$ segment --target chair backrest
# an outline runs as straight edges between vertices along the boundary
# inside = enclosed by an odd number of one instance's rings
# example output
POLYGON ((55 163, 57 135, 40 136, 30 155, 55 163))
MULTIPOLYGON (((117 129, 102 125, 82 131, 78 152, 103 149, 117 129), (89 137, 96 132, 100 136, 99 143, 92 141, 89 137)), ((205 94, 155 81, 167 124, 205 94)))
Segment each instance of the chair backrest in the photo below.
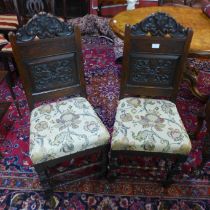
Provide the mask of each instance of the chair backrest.
POLYGON ((149 16, 136 25, 131 26, 127 25, 125 29, 124 49, 123 60, 123 73, 121 81, 121 93, 120 97, 122 98, 128 95, 133 96, 141 95, 146 96, 165 96, 169 97, 173 100, 175 100, 184 69, 185 69, 185 64, 189 48, 193 33, 191 29, 186 29, 175 21, 177 20, 162 12, 158 12, 149 16))
POLYGON ((33 15, 43 11, 50 13, 55 14, 55 0, 13 0, 13 2, 17 16, 18 21, 20 26, 24 25, 33 15))
POLYGON ((0 3, 0 14, 13 14, 15 13, 14 9, 13 0, 1 0, 0 3))
POLYGON ((85 85, 83 67, 81 45, 81 37, 79 29, 77 27, 73 28, 56 17, 43 12, 36 15, 27 22, 29 23, 18 29, 16 35, 10 31, 9 37, 13 50, 14 56, 25 91, 31 111, 34 107, 34 103, 43 100, 48 100, 75 94, 79 94, 86 97, 85 90, 85 85))

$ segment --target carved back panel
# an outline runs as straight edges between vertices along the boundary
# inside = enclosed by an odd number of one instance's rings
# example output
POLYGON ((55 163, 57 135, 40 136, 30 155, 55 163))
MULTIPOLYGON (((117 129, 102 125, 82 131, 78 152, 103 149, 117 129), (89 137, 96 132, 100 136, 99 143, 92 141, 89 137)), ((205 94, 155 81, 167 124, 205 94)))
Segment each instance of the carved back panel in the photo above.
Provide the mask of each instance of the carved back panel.
POLYGON ((41 100, 54 99, 60 97, 68 96, 72 94, 80 94, 85 96, 85 86, 83 68, 81 48, 81 39, 79 29, 70 27, 66 23, 51 15, 46 13, 40 13, 34 16, 28 23, 17 31, 16 35, 10 32, 9 36, 13 49, 14 55, 28 100, 30 108, 33 109, 34 103, 41 100))
POLYGON ((126 26, 125 33, 125 39, 123 61, 123 74, 121 82, 121 97, 128 95, 161 96, 168 96, 175 100, 179 85, 185 66, 186 59, 192 36, 192 32, 190 29, 186 29, 177 23, 173 18, 166 14, 158 12, 151 15, 139 23, 133 26, 126 26))
POLYGON ((33 15, 43 11, 55 14, 55 0, 13 0, 13 4, 14 4, 18 20, 20 26, 24 25, 33 15))

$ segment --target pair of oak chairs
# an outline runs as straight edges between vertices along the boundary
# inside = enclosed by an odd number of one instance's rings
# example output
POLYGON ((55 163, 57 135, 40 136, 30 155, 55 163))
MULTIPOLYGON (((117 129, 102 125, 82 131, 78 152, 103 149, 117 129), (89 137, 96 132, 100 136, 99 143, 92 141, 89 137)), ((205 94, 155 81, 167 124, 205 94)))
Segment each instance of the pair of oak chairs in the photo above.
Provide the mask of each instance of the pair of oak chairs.
MULTIPOLYGON (((133 26, 126 26, 122 73, 121 77, 120 94, 113 131, 111 135, 103 124, 86 98, 85 82, 83 68, 80 31, 77 27, 73 28, 53 15, 42 12, 32 17, 27 24, 18 29, 17 33, 9 32, 9 39, 11 43, 15 59, 31 111, 30 126, 30 140, 29 153, 34 166, 45 189, 49 189, 61 183, 50 175, 57 164, 66 161, 73 163, 75 158, 85 158, 84 162, 75 167, 70 167, 72 173, 77 175, 69 178, 69 182, 96 176, 104 176, 108 172, 108 178, 115 178, 118 174, 119 169, 124 167, 131 168, 140 167, 130 162, 127 166, 117 158, 122 155, 128 157, 137 156, 151 156, 174 157, 178 159, 185 160, 191 149, 191 142, 176 108, 175 101, 182 76, 193 32, 177 23, 173 18, 164 13, 154 13, 139 23, 133 26), (96 160, 92 161, 89 155, 98 153, 96 160), (34 105, 41 101, 48 102, 38 106, 34 105), (78 170, 84 171, 79 175, 78 170), (165 99, 156 99, 160 96, 165 99), (73 95, 75 97, 65 98, 73 95)), ((166 180, 168 180, 175 168, 170 168, 166 180)), ((67 173, 64 169, 62 180, 67 179, 67 173)))

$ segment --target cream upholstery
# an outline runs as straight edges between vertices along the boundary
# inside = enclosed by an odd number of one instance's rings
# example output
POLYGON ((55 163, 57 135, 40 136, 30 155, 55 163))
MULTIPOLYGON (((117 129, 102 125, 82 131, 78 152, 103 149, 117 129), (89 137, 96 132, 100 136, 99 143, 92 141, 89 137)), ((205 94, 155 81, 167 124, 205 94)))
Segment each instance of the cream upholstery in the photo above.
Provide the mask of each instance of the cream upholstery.
POLYGON ((185 129, 178 112, 175 104, 169 101, 165 100, 150 99, 138 98, 131 97, 120 100, 117 110, 116 118, 112 139, 111 150, 131 150, 136 151, 155 152, 168 153, 183 154, 185 155, 189 153, 191 149, 191 142, 185 129))
POLYGON ((95 112, 92 107, 86 99, 81 97, 75 97, 77 98, 72 98, 58 102, 53 103, 40 106, 34 109, 31 114, 30 127, 30 156, 34 164, 43 162, 54 159, 71 154, 104 145, 108 144, 110 136, 109 133, 95 112))

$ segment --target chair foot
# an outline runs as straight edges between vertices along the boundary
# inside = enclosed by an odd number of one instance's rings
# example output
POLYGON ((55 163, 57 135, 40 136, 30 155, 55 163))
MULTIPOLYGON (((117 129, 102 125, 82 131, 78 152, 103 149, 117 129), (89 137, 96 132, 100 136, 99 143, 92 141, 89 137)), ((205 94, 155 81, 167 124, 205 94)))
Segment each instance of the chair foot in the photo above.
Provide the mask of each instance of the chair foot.
POLYGON ((118 173, 113 170, 112 169, 109 165, 108 167, 106 177, 106 178, 108 181, 109 182, 115 182, 116 178, 117 180, 118 174, 118 173))
POLYGON ((163 187, 164 188, 168 188, 175 182, 171 179, 167 179, 165 180, 161 183, 163 187))
POLYGON ((116 65, 117 64, 122 64, 123 61, 123 57, 122 56, 120 57, 115 60, 116 65))
POLYGON ((52 190, 51 192, 45 191, 46 198, 46 202, 47 202, 49 208, 51 209, 55 209, 56 207, 56 200, 53 194, 52 195, 52 190))

